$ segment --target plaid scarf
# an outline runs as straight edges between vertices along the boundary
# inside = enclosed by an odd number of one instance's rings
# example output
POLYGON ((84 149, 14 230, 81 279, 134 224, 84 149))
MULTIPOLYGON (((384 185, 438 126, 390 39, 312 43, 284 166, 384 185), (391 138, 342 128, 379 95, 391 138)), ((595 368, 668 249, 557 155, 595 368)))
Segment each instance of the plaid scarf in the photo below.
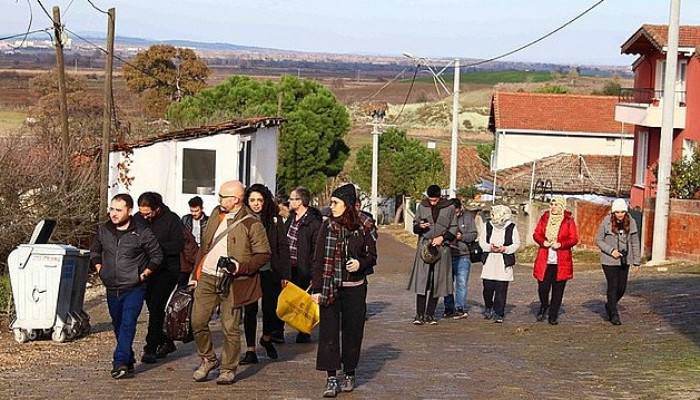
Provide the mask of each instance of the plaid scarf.
MULTIPOLYGON (((347 250, 347 238, 352 233, 346 228, 341 226, 330 218, 328 221, 328 228, 324 242, 324 250, 322 280, 322 289, 319 303, 322 305, 328 305, 332 304, 337 296, 338 289, 342 284, 342 277, 345 266, 345 261, 348 257, 347 250)), ((359 219, 361 223, 361 235, 370 235, 373 240, 377 241, 377 231, 374 221, 369 217, 360 212, 359 219)))
POLYGON ((294 219, 292 219, 287 235, 290 252, 291 267, 297 267, 298 253, 298 235, 299 227, 306 217, 307 213, 298 220, 297 221, 294 215, 289 217, 294 219))

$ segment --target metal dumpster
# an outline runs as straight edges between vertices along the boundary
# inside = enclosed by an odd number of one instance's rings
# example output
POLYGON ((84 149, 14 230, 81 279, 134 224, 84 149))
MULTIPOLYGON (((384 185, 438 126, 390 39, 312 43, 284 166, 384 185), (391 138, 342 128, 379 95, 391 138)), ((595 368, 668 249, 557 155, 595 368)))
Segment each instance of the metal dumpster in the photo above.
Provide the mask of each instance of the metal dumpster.
POLYGON ((51 334, 53 341, 62 342, 90 333, 89 315, 83 310, 83 304, 88 273, 89 261, 88 253, 69 245, 51 244, 24 244, 17 247, 8 257, 8 266, 16 312, 16 317, 11 325, 16 341, 20 343, 36 339, 41 336, 51 334))

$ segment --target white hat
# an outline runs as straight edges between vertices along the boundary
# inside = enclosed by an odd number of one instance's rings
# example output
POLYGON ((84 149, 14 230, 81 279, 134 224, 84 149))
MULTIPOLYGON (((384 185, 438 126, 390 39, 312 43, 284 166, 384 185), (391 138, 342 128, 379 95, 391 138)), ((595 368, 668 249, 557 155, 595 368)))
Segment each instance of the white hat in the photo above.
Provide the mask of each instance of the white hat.
POLYGON ((625 200, 620 198, 617 199, 612 202, 611 212, 615 212, 620 211, 628 212, 628 206, 625 200))

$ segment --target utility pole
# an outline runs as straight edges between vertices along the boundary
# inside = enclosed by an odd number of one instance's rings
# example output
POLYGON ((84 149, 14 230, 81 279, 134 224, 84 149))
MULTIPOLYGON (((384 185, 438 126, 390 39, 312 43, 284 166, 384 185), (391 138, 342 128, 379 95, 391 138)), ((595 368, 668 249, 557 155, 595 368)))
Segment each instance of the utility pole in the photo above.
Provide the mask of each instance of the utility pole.
POLYGON ((62 38, 63 30, 60 18, 60 10, 58 6, 54 6, 52 10, 53 12, 53 20, 57 66, 59 93, 59 103, 61 118, 61 153, 63 164, 63 176, 64 184, 69 172, 69 150, 70 152, 69 139, 67 105, 64 58, 62 38))
POLYGON ((374 118, 372 125, 373 126, 372 135, 372 161, 371 184, 371 209, 372 217, 376 220, 378 217, 377 213, 378 209, 378 161, 379 139, 381 132, 379 128, 381 122, 381 118, 374 118))
MULTIPOLYGON (((111 112, 113 108, 112 95, 113 51, 114 53, 115 19, 115 8, 109 8, 108 13, 107 52, 105 66, 104 101, 102 136, 102 146, 100 168, 100 206, 108 204, 109 170, 109 166, 111 119, 111 112)), ((98 215, 105 215, 101 213, 98 215)))
POLYGON ((457 193, 457 163, 458 157, 459 125, 459 102, 460 70, 460 64, 459 59, 456 59, 454 69, 453 107, 452 112, 452 127, 451 146, 450 169, 450 197, 455 198, 457 193))
POLYGON ((652 253, 651 263, 663 263, 666 259, 669 209, 670 203, 670 176, 672 160, 672 148, 673 140, 675 100, 675 88, 677 67, 679 35, 680 7, 680 0, 671 0, 666 61, 666 68, 664 80, 664 86, 662 116, 662 124, 660 138, 657 191, 655 206, 652 253))

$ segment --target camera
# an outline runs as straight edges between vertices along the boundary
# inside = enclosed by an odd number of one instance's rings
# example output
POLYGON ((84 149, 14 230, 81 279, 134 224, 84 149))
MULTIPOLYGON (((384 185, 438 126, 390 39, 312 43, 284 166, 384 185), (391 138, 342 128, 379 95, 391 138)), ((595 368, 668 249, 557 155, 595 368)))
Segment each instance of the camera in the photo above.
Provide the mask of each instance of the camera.
POLYGON ((216 268, 218 273, 218 270, 223 270, 227 273, 234 274, 236 271, 236 263, 234 259, 230 257, 222 256, 218 259, 216 268))
POLYGON ((624 249, 619 251, 621 255, 620 258, 620 263, 622 266, 626 266, 629 265, 628 262, 627 258, 628 254, 628 250, 626 249, 624 249))

